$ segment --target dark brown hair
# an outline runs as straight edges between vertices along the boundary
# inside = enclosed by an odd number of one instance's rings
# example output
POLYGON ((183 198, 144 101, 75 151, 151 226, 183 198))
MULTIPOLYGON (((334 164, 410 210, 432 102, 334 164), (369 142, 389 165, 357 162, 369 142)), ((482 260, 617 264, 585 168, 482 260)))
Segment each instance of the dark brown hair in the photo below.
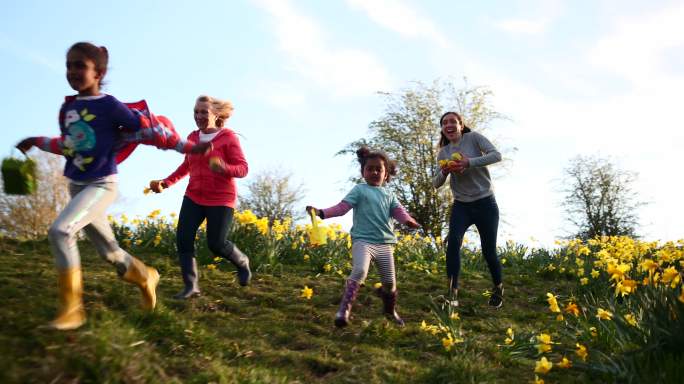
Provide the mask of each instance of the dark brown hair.
POLYGON ((88 42, 77 42, 71 46, 67 52, 77 51, 83 54, 87 58, 93 61, 96 71, 100 74, 99 84, 103 85, 103 80, 107 72, 108 64, 108 51, 106 47, 102 46, 97 46, 88 42))
POLYGON ((397 170, 396 161, 390 160, 388 156, 385 152, 381 151, 374 151, 365 146, 361 146, 356 152, 358 160, 361 166, 361 173, 363 174, 364 167, 369 159, 378 159, 382 160, 385 166, 386 172, 386 178, 385 182, 390 182, 391 176, 395 176, 397 174, 397 170))
POLYGON ((442 127, 444 119, 449 115, 455 115, 460 124, 462 128, 461 130, 461 134, 468 133, 466 132, 471 132, 471 129, 464 124, 463 120, 461 115, 456 112, 448 111, 442 115, 439 122, 440 124, 440 134, 439 147, 443 147, 449 144, 449 141, 442 131, 442 127))

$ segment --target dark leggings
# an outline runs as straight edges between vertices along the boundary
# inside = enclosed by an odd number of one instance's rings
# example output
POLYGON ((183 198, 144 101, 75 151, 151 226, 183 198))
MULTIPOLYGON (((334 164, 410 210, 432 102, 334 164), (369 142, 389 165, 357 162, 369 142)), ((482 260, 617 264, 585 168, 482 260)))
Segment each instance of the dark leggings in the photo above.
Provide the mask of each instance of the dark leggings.
POLYGON ((230 258, 233 252, 234 245, 227 238, 227 233, 233 218, 234 209, 226 206, 205 206, 197 204, 187 197, 184 197, 180 212, 176 235, 178 252, 181 258, 186 257, 194 257, 195 253, 195 248, 194 244, 197 231, 205 217, 207 221, 206 229, 208 243, 208 247, 213 254, 225 258, 230 258))
POLYGON ((447 276, 451 284, 451 288, 458 288, 458 281, 460 270, 460 250, 465 232, 473 223, 479 232, 481 243, 482 253, 488 265, 495 286, 502 282, 501 266, 496 253, 497 234, 499 218, 499 210, 494 195, 471 202, 465 202, 455 201, 452 208, 449 224, 448 242, 446 256, 447 276))

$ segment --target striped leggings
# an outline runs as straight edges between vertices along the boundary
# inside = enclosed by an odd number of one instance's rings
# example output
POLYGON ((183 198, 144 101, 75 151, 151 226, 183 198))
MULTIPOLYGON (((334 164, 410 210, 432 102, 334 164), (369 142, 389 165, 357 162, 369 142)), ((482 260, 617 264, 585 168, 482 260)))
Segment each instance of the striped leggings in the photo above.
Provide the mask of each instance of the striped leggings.
POLYGON ((374 261, 379 273, 383 287, 386 291, 393 292, 396 288, 395 268, 393 254, 393 244, 373 244, 362 241, 353 241, 352 248, 353 267, 349 279, 350 279, 362 284, 366 279, 371 261, 374 261))

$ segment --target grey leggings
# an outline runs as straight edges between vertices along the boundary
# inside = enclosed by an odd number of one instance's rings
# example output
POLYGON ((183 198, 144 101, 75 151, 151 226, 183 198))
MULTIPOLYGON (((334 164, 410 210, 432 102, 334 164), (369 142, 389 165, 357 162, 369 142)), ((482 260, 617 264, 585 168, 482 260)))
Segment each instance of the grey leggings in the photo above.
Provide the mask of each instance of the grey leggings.
POLYGON ((361 284, 365 281, 368 273, 371 260, 375 261, 383 287, 386 291, 391 292, 396 289, 395 267, 393 256, 393 244, 373 244, 362 241, 353 241, 352 248, 353 268, 349 278, 361 284))
POLYGON ((106 178, 97 180, 85 185, 72 183, 69 184, 69 191, 72 198, 49 229, 48 238, 56 260, 57 268, 61 270, 69 268, 80 267, 80 257, 76 241, 76 235, 82 229, 93 244, 101 257, 116 267, 119 274, 123 274, 130 264, 131 256, 125 251, 119 247, 106 216, 106 210, 115 201, 117 194, 117 182, 106 178))

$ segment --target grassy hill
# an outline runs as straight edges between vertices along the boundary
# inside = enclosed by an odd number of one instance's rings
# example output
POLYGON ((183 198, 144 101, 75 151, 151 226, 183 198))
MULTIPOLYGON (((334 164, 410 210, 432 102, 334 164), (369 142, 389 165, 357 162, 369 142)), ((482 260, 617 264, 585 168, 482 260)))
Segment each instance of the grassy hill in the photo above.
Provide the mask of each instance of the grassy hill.
MULTIPOLYGON (((136 288, 119 280, 113 268, 99 258, 87 242, 80 245, 84 274, 85 302, 89 322, 78 331, 58 332, 39 328, 54 317, 57 305, 56 271, 47 243, 0 240, 0 382, 70 383, 74 382, 111 383, 173 382, 184 383, 328 383, 381 382, 404 383, 525 383, 534 379, 534 362, 527 359, 514 359, 500 351, 508 327, 532 331, 545 328, 549 317, 545 292, 568 293, 575 284, 565 279, 545 280, 512 274, 504 267, 506 289, 504 307, 499 310, 489 309, 483 292, 491 287, 488 273, 465 269, 462 278, 460 321, 465 342, 446 352, 439 338, 421 329, 421 322, 436 323, 431 308, 431 298, 445 293, 445 277, 400 268, 398 272, 399 299, 397 308, 408 325, 400 329, 382 317, 381 302, 372 292, 372 284, 380 280, 372 271, 353 309, 352 325, 344 329, 335 329, 333 319, 342 291, 343 277, 330 274, 314 274, 310 268, 288 265, 270 270, 256 271, 252 284, 245 288, 239 286, 231 269, 202 270, 201 283, 203 296, 189 301, 174 301, 171 296, 182 288, 177 264, 166 255, 150 252, 136 255, 159 270, 162 276, 158 290, 159 304, 155 313, 143 313, 139 308, 139 294, 136 288), (309 300, 299 296, 304 284, 314 289, 314 296, 309 300)), ((549 372, 547 382, 568 383, 584 381, 582 374, 559 372, 549 372)))

